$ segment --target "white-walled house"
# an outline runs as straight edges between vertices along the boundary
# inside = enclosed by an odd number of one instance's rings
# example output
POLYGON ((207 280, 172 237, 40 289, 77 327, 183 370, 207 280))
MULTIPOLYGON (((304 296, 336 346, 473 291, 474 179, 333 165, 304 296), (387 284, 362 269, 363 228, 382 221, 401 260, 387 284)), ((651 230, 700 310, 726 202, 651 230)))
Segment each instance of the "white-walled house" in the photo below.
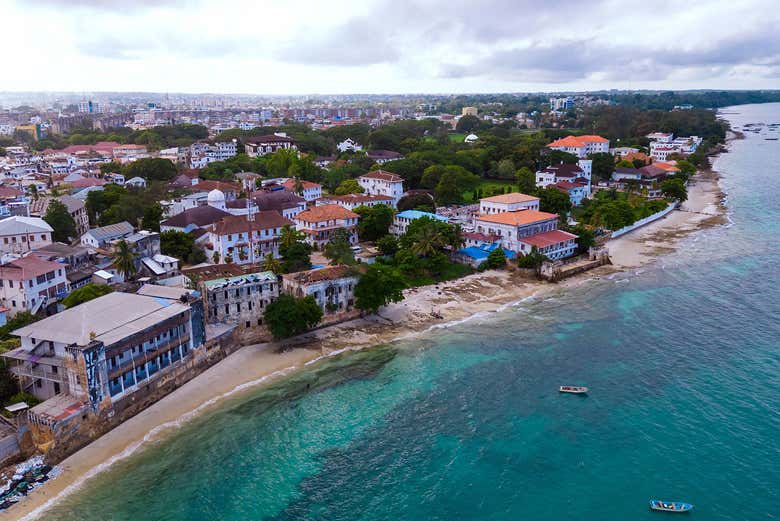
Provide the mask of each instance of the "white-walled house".
POLYGON ((282 276, 282 291, 297 298, 301 298, 312 295, 325 314, 350 310, 354 304, 354 290, 359 280, 359 275, 353 268, 346 266, 332 266, 318 269, 286 274, 282 276))
POLYGON ((270 210, 254 213, 250 216, 226 216, 209 228, 205 240, 204 247, 208 260, 214 260, 214 253, 218 254, 218 262, 231 262, 238 264, 259 263, 269 252, 275 257, 279 257, 279 237, 283 226, 294 224, 276 211, 270 210))
POLYGON ((382 170, 374 170, 358 178, 359 185, 363 188, 365 193, 371 195, 383 195, 393 198, 393 206, 396 206, 398 202, 404 194, 403 183, 403 178, 396 174, 382 170))
POLYGON ((410 223, 415 220, 424 217, 443 222, 449 222, 448 218, 432 213, 415 210, 406 210, 395 215, 393 223, 390 228, 390 233, 398 237, 406 233, 407 228, 410 223))
POLYGON ((589 154, 600 153, 609 153, 609 140, 597 135, 591 135, 575 136, 571 135, 552 142, 547 145, 547 147, 554 150, 558 150, 576 155, 579 159, 585 159, 589 154))
POLYGON ((540 198, 520 193, 509 193, 480 199, 479 214, 493 214, 524 209, 535 210, 539 210, 540 198))
POLYGON ((519 210, 515 211, 488 215, 481 215, 475 218, 475 231, 486 236, 494 237, 501 242, 501 246, 509 250, 523 255, 529 253, 533 246, 544 243, 545 255, 554 259, 570 256, 576 251, 576 240, 577 236, 558 230, 559 215, 533 210, 519 210))
POLYGON ((348 151, 357 152, 363 150, 363 147, 356 142, 350 138, 348 138, 338 144, 337 145, 337 149, 342 153, 348 151))
POLYGON ((19 254, 47 246, 52 244, 52 238, 53 228, 41 218, 16 216, 12 216, 0 221, 0 252, 5 253, 15 253, 19 254))
POLYGON ((64 297, 67 293, 69 288, 65 270, 66 265, 42 259, 35 255, 28 255, 0 266, 0 302, 2 306, 8 308, 10 317, 22 311, 35 313, 52 299, 64 297))
POLYGON ((313 201, 322 197, 322 185, 312 182, 303 180, 287 179, 283 184, 284 189, 289 192, 294 193, 304 198, 304 200, 308 202, 313 201), (300 192, 296 192, 296 188, 300 188, 300 192))
POLYGON ((393 208, 393 201, 392 197, 381 195, 353 194, 347 194, 341 196, 333 195, 323 196, 316 201, 316 206, 321 206, 329 204, 337 204, 351 211, 360 206, 366 206, 370 207, 376 205, 383 204, 393 208))
POLYGON ((348 231, 350 243, 355 244, 358 240, 356 231, 359 215, 339 205, 329 204, 311 208, 294 216, 294 221, 297 229, 305 234, 308 243, 319 248, 330 242, 337 230, 342 229, 348 231))

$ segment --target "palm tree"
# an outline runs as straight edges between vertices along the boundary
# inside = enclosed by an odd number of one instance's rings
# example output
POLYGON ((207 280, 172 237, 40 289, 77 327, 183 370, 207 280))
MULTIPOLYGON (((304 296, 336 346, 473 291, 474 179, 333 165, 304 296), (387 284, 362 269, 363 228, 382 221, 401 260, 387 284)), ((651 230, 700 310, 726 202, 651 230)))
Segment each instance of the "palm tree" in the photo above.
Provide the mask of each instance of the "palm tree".
POLYGON ((264 258, 263 263, 263 269, 266 271, 270 271, 276 274, 280 274, 282 271, 282 265, 278 258, 274 257, 273 253, 267 253, 264 258))
POLYGON ((444 239, 435 223, 427 223, 419 229, 414 243, 411 248, 412 253, 422 257, 431 257, 441 250, 445 243, 444 239))
POLYGON ((463 235, 462 227, 458 224, 453 226, 451 235, 448 240, 449 240, 449 246, 454 250, 459 250, 465 243, 465 239, 463 235))
POLYGON ((129 244, 123 239, 115 245, 112 255, 112 261, 120 273, 127 279, 136 274, 136 270, 134 260, 134 254, 129 244))
POLYGON ((296 177, 294 181, 293 189, 294 193, 300 196, 302 196, 303 195, 304 187, 303 183, 300 178, 296 177))
POLYGON ((280 232, 279 241, 280 248, 284 249, 288 248, 297 242, 304 241, 304 234, 300 232, 288 224, 282 227, 280 232))

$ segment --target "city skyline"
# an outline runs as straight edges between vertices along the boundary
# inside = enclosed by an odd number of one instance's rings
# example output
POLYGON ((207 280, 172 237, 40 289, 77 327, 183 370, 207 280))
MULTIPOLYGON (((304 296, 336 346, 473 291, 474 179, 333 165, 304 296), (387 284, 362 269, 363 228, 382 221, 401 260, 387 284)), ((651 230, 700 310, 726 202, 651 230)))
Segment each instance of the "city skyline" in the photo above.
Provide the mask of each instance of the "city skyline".
POLYGON ((288 95, 356 93, 453 93, 583 91, 607 89, 775 89, 780 75, 780 42, 772 34, 778 21, 768 1, 734 2, 698 2, 681 7, 671 2, 624 5, 606 1, 586 4, 565 0, 540 7, 530 1, 514 2, 499 0, 480 3, 430 1, 401 6, 382 0, 321 5, 302 1, 264 5, 240 1, 229 9, 203 2, 139 2, 42 0, 33 6, 14 0, 2 1, 7 39, 24 43, 24 50, 8 55, 7 67, 15 72, 4 79, 4 91, 239 93, 259 95, 288 95), (50 59, 53 51, 66 59, 50 59))

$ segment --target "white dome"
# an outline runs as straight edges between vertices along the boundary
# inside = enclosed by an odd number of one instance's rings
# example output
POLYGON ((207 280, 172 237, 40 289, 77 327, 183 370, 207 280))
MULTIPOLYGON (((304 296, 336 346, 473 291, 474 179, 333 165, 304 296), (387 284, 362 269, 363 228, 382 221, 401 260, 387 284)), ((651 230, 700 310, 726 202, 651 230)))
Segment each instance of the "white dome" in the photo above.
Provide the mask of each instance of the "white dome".
POLYGON ((214 189, 208 193, 207 200, 208 204, 212 206, 212 203, 225 203, 225 196, 223 192, 217 189, 214 189))

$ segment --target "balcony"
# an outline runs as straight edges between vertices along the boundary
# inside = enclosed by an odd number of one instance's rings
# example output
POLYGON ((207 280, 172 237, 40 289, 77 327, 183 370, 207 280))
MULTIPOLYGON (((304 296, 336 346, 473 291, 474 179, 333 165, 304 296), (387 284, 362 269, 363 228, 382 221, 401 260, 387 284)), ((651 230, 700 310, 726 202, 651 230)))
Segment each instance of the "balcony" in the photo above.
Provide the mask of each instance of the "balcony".
POLYGON ((157 344, 150 349, 132 358, 122 362, 116 367, 109 370, 109 380, 120 376, 131 369, 144 366, 148 362, 155 359, 161 352, 167 351, 176 346, 188 343, 190 339, 189 334, 184 334, 172 338, 164 342, 157 344))

